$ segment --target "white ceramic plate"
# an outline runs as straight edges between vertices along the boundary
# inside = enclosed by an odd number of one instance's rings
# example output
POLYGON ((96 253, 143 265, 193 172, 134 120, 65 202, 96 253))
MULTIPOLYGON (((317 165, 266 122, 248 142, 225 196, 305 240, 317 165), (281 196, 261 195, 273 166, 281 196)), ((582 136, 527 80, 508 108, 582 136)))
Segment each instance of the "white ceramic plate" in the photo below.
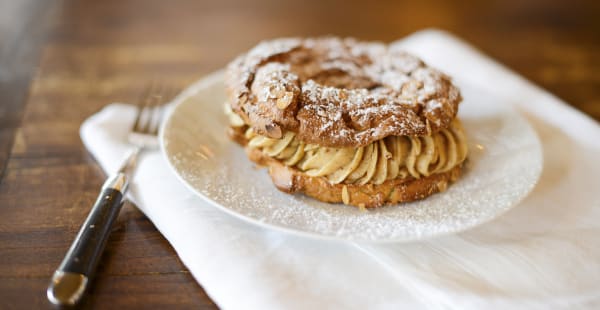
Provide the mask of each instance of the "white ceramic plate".
POLYGON ((469 143, 470 155, 463 177, 443 193, 434 195, 422 201, 364 211, 344 205, 323 203, 302 195, 291 195, 280 192, 273 185, 265 169, 257 169, 246 157, 242 148, 228 139, 226 135, 227 118, 222 114, 225 95, 222 74, 216 73, 189 87, 175 101, 175 105, 162 127, 161 136, 162 149, 172 169, 188 187, 216 207, 257 225, 315 237, 370 242, 390 242, 414 240, 461 231, 491 220, 514 206, 529 193, 539 178, 542 166, 542 154, 539 139, 524 118, 502 101, 469 86, 458 83, 464 98, 459 115, 464 125, 469 143))

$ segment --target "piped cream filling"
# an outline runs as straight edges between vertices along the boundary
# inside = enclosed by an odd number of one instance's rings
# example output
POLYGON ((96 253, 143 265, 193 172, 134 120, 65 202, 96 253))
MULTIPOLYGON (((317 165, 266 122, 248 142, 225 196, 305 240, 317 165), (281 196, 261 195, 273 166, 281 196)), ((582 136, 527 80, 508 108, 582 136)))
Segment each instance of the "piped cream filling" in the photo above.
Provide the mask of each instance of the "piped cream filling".
POLYGON ((354 148, 339 148, 325 147, 313 144, 307 144, 299 140, 293 132, 285 132, 281 139, 272 139, 256 134, 250 127, 245 132, 249 147, 258 149, 268 156, 276 159, 288 166, 293 167, 313 177, 326 177, 330 183, 363 184, 369 183, 380 184, 390 179, 410 177, 418 178, 448 171, 462 163, 466 159, 468 151, 463 129, 459 120, 455 119, 449 128, 441 130, 430 136, 415 137, 401 136, 390 136, 362 147, 354 148))

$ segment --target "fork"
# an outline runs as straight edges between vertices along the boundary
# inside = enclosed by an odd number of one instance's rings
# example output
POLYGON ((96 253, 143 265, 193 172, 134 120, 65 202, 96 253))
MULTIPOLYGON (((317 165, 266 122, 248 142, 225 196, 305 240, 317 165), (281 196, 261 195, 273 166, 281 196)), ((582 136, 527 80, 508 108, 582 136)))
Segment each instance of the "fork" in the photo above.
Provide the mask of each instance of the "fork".
POLYGON ((50 284, 47 290, 47 297, 54 305, 74 305, 80 301, 89 284, 104 249, 113 225, 122 207, 127 189, 134 172, 139 155, 145 150, 153 149, 158 146, 158 132, 161 120, 165 110, 165 104, 176 94, 175 89, 153 82, 144 89, 138 101, 138 109, 133 126, 128 136, 128 141, 133 147, 116 173, 106 180, 94 205, 59 267, 54 273, 50 284))

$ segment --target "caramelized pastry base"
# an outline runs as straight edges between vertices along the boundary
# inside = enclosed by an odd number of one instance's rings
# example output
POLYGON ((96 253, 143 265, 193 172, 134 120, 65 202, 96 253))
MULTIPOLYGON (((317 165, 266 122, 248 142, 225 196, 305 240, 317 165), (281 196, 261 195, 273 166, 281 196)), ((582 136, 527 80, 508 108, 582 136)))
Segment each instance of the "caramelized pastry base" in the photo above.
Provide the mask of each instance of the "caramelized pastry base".
POLYGON ((248 156, 252 161, 262 166, 266 166, 274 184, 281 191, 292 194, 297 193, 303 193, 318 200, 330 203, 342 203, 362 208, 374 208, 386 205, 413 201, 423 199, 433 194, 445 191, 448 185, 460 177, 462 164, 446 172, 439 173, 417 179, 411 177, 388 180, 381 184, 330 184, 325 177, 311 177, 296 169, 288 167, 277 160, 267 156, 257 149, 245 147, 248 156))

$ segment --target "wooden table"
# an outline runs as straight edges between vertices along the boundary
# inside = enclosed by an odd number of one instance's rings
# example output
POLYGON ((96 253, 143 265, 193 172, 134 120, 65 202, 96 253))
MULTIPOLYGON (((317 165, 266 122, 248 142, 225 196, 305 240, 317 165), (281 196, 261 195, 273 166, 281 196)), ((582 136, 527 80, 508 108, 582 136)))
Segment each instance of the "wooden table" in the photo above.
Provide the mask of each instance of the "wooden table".
MULTIPOLYGON (((116 101, 132 102, 150 77, 162 77, 181 87, 224 65, 237 54, 249 48, 262 39, 282 36, 334 34, 372 40, 391 41, 426 27, 439 27, 455 33, 514 70, 600 121, 600 25, 598 1, 494 1, 487 2, 463 1, 459 4, 442 1, 421 1, 411 4, 398 2, 312 1, 178 1, 142 0, 20 1, 0 0, 0 17, 5 25, 0 24, 0 197, 0 308, 45 308, 50 306, 44 292, 50 276, 59 263, 86 215, 105 176, 82 145, 77 131, 82 121, 108 103, 116 101)), ((149 307, 212 308, 216 307, 182 264, 169 244, 133 205, 126 205, 110 240, 89 298, 83 306, 92 308, 149 307)))

